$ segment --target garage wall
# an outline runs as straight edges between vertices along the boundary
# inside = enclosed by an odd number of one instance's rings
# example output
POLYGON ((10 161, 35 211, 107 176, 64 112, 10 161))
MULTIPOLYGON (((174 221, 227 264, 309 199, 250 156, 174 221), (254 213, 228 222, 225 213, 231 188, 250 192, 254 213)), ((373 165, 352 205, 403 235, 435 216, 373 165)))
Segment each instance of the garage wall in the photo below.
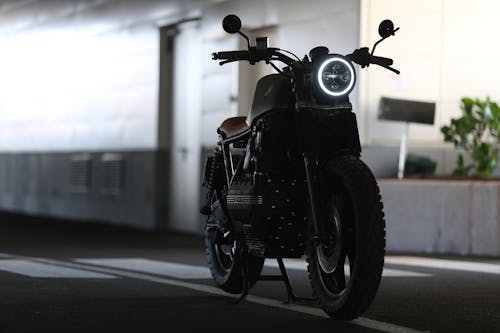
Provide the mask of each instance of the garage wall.
POLYGON ((463 96, 500 98, 496 83, 500 73, 500 44, 496 43, 496 18, 500 16, 500 5, 496 1, 430 0, 415 2, 388 0, 315 0, 307 2, 295 0, 215 1, 189 0, 80 0, 24 1, 2 0, 0 8, 0 208, 41 214, 102 219, 147 228, 167 228, 167 215, 174 229, 199 232, 198 214, 200 169, 203 161, 200 151, 209 151, 217 140, 216 129, 223 120, 238 113, 239 94, 243 89, 251 97, 254 87, 240 87, 238 63, 220 67, 210 56, 213 51, 239 49, 240 37, 226 35, 221 28, 221 18, 230 13, 240 15, 245 29, 254 30, 272 27, 276 37, 271 43, 302 56, 318 45, 328 46, 332 52, 347 54, 360 46, 371 45, 378 39, 377 26, 382 19, 391 18, 401 29, 396 35, 379 46, 377 54, 394 58, 396 67, 402 71, 400 77, 375 66, 358 72, 359 84, 351 96, 358 119, 365 158, 379 176, 392 176, 397 165, 396 148, 402 128, 400 124, 377 121, 378 102, 381 96, 437 102, 436 126, 412 125, 410 129, 410 150, 440 160, 439 172, 451 172, 454 158, 450 147, 443 146, 439 128, 458 112, 458 100, 463 96), (176 127, 174 133, 166 133, 159 112, 159 28, 199 16, 200 21, 181 28, 178 53, 182 60, 176 65, 179 81, 172 120, 176 127), (83 154, 90 159, 88 172, 95 175, 84 193, 74 187, 81 179, 72 177, 83 154), (97 174, 108 167, 120 168, 125 180, 118 191, 108 192, 108 179, 97 174), (109 156, 120 156, 116 164, 107 164, 109 156), (182 57, 190 50, 199 57, 182 57), (112 215, 113 209, 120 209, 120 214, 112 215))
POLYGON ((238 65, 221 67, 209 59, 212 51, 237 49, 240 42, 235 36, 227 36, 221 28, 221 20, 228 13, 239 14, 248 30, 277 25, 277 45, 303 55, 313 47, 324 43, 337 52, 348 53, 357 46, 359 37, 359 1, 337 0, 333 1, 317 0, 313 3, 279 0, 272 1, 150 0, 139 1, 123 0, 24 1, 2 0, 0 4, 0 92, 0 208, 34 214, 99 220, 145 228, 173 228, 186 231, 200 230, 198 222, 200 165, 200 145, 210 146, 216 142, 216 129, 223 119, 236 114, 238 97, 238 65), (201 17, 201 23, 180 28, 177 49, 178 61, 173 72, 177 75, 170 119, 175 127, 171 134, 162 121, 168 118, 159 111, 159 79, 160 47, 159 28, 194 17, 201 17), (119 183, 119 190, 108 191, 110 178, 119 183), (118 157, 116 161, 107 161, 109 156, 118 157), (186 57, 186 51, 198 57, 186 57), (110 172, 115 178, 105 177, 110 172))
MULTIPOLYGON (((172 135, 159 132, 160 124, 163 131, 171 130, 159 122, 159 89, 160 43, 159 28, 186 19, 200 16, 201 10, 209 1, 175 0, 171 1, 149 0, 140 1, 110 0, 40 0, 20 1, 2 0, 0 7, 0 209, 31 214, 100 221, 149 229, 167 228, 169 188, 168 184, 172 148, 165 136, 172 135), (159 135, 162 134, 163 144, 159 144, 159 135)), ((184 112, 191 112, 181 105, 184 112)))
MULTIPOLYGON (((108 149, 156 149, 158 135, 157 122, 159 54, 158 43, 158 27, 189 17, 203 16, 204 62, 204 119, 208 127, 203 132, 204 142, 212 144, 215 140, 206 132, 228 115, 235 114, 237 95, 237 74, 231 66, 221 71, 217 64, 210 62, 210 53, 217 50, 236 48, 238 40, 232 37, 228 38, 219 25, 222 19, 228 13, 240 14, 246 28, 253 29, 274 25, 278 25, 278 42, 281 47, 303 55, 313 47, 323 43, 339 53, 348 53, 358 44, 359 1, 337 0, 333 1, 317 0, 312 4, 299 1, 251 1, 164 1, 156 0, 134 1, 108 0, 48 1, 19 1, 8 0, 0 2, 0 42, 2 46, 2 60, 0 64, 0 111, 0 151, 7 152, 60 151, 108 149), (221 97, 215 97, 214 86, 221 97)), ((352 100, 358 100, 355 93, 352 100)))

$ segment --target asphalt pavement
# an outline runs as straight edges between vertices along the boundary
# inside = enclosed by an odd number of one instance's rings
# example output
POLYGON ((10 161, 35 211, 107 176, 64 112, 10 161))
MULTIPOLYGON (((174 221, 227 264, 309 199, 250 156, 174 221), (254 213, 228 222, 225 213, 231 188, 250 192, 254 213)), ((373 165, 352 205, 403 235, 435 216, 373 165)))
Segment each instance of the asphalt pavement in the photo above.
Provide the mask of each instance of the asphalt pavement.
MULTIPOLYGON (((204 255, 203 240, 199 237, 163 232, 148 232, 96 224, 27 217, 2 213, 0 219, 0 332, 264 332, 500 332, 500 258, 440 257, 388 254, 384 274, 378 295, 370 308, 363 317, 351 322, 341 322, 329 318, 317 307, 284 304, 285 290, 280 282, 260 282, 253 288, 247 301, 237 305, 231 303, 231 297, 215 287, 211 280, 204 255)), ((286 264, 296 292, 303 296, 312 296, 303 260, 288 260, 286 264)), ((277 273, 277 264, 272 260, 266 260, 265 273, 277 273)))

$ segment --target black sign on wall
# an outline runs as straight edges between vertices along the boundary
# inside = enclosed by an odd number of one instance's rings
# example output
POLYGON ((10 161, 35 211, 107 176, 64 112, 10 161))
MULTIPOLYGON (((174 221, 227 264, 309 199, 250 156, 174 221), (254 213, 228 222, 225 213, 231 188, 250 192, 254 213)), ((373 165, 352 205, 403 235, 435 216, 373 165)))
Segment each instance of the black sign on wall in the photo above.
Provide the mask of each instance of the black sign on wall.
POLYGON ((435 103, 424 102, 390 98, 386 97, 382 97, 380 101, 378 118, 381 120, 388 120, 425 124, 434 125, 435 109, 435 103))

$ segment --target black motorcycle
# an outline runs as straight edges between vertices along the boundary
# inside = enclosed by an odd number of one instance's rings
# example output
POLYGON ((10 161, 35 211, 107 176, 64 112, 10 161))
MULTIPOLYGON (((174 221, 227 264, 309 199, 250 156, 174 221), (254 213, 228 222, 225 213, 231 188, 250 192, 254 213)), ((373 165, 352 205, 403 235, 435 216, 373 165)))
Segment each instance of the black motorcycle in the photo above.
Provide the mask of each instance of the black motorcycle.
POLYGON ((205 244, 209 267, 216 285, 229 293, 240 294, 239 302, 246 297, 249 289, 259 280, 280 280, 285 282, 289 302, 307 302, 293 293, 282 258, 299 258, 306 253, 313 298, 308 300, 319 304, 327 314, 337 319, 350 320, 364 313, 376 295, 383 270, 385 247, 385 221, 379 188, 370 170, 360 159, 361 150, 356 120, 348 96, 354 87, 356 74, 352 62, 364 67, 375 64, 399 74, 392 66, 392 59, 373 56, 376 45, 398 31, 390 20, 383 21, 379 27, 380 40, 375 44, 371 52, 366 48, 361 48, 346 56, 330 53, 327 47, 321 46, 313 49, 302 60, 289 51, 267 47, 267 37, 256 38, 256 45, 251 45, 247 36, 241 32, 241 21, 236 15, 227 15, 223 21, 223 29, 229 33, 239 33, 247 40, 248 50, 212 53, 213 60, 221 60, 221 65, 236 61, 247 61, 252 65, 262 60, 278 72, 264 77, 258 81, 250 114, 246 117, 235 117, 225 120, 218 129, 219 141, 212 156, 206 159, 203 186, 207 189, 206 202, 200 212, 206 215, 205 244), (277 258, 281 276, 265 276, 261 274, 265 258, 277 258), (280 69, 275 62, 286 64, 280 69))

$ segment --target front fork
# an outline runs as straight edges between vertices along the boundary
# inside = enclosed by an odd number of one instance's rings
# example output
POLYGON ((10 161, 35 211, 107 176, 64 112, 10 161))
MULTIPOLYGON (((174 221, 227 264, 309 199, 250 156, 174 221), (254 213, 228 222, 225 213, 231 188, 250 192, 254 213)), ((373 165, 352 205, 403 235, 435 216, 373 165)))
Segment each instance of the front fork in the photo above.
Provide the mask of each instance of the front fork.
POLYGON ((314 228, 313 239, 317 245, 319 243, 328 244, 327 234, 325 227, 324 190, 324 177, 322 177, 322 170, 319 164, 318 158, 315 156, 304 155, 304 160, 306 176, 307 181, 311 211, 311 216, 314 228))

